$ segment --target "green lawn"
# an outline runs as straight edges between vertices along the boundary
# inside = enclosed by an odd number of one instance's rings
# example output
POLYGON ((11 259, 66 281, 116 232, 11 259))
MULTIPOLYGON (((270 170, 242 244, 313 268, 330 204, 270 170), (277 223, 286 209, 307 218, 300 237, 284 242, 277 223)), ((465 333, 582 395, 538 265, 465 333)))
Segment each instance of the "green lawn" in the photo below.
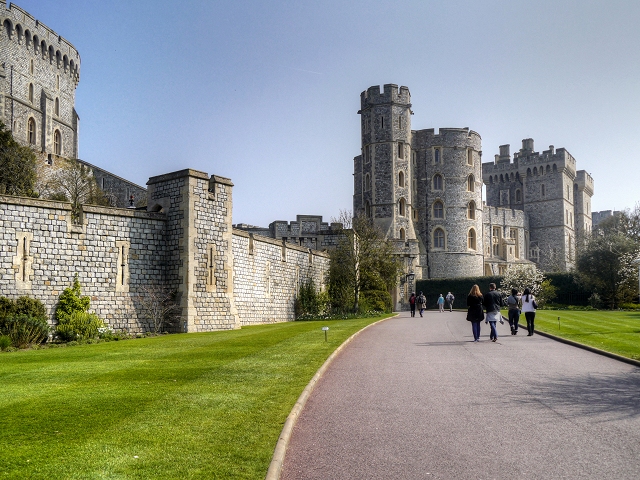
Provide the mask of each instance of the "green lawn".
MULTIPOLYGON (((538 310, 535 319, 535 328, 542 331, 583 344, 621 355, 630 358, 640 360, 640 312, 612 311, 582 311, 552 310, 538 310), (558 324, 558 317, 560 317, 560 328, 558 324)), ((520 324, 527 325, 523 314, 522 315, 520 324)))
POLYGON ((314 322, 295 322, 249 327, 234 331, 173 335, 91 345, 0 354, 0 478, 41 479, 109 479, 264 478, 276 443, 286 417, 303 389, 328 356, 348 337, 379 318, 314 322), (330 326, 327 344, 320 327, 330 326))

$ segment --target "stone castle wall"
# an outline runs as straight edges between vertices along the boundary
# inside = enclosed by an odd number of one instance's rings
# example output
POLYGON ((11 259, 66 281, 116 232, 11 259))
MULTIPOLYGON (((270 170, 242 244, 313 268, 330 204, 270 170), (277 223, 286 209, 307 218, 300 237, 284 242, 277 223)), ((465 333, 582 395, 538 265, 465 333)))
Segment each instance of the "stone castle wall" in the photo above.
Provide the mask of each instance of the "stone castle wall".
POLYGON ((25 295, 44 301, 51 324, 60 294, 78 275, 84 294, 91 298, 91 311, 96 313, 114 329, 135 332, 149 331, 152 327, 140 299, 151 285, 177 292, 179 319, 173 330, 194 332, 239 328, 243 325, 294 320, 293 306, 299 284, 312 277, 317 287, 322 286, 328 266, 328 254, 233 229, 231 225, 233 183, 227 179, 192 170, 184 170, 150 178, 148 211, 84 206, 79 223, 73 224, 70 203, 0 196, 0 238, 5 246, 0 253, 0 295, 13 298, 25 295))

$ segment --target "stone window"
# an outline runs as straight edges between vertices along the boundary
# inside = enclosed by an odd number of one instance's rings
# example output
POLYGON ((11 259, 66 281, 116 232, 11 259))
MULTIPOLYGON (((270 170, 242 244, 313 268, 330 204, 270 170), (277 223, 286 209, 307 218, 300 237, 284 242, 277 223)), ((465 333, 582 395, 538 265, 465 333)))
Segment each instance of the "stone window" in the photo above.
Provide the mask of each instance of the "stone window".
POLYGON ((404 228, 400 228, 399 232, 399 236, 400 240, 405 240, 405 232, 404 228))
POLYGON ((541 184, 541 195, 543 198, 546 194, 545 184, 544 186, 544 184, 541 184))
POLYGON ((475 250, 476 250, 476 233, 475 229, 471 228, 468 232, 468 249, 475 250))
POLYGON ((514 253, 515 258, 519 258, 519 248, 518 233, 518 229, 516 228, 511 228, 510 231, 510 237, 515 243, 515 255, 514 253))
POLYGON ((59 104, 59 98, 57 97, 55 98, 54 107, 54 113, 57 117, 58 116, 60 115, 59 104))
POLYGON ((567 187, 567 200, 570 200, 570 188, 568 184, 567 187))
POLYGON ((365 216, 369 218, 371 217, 371 209, 370 202, 367 200, 365 203, 365 216))
POLYGON ((467 154, 467 164, 471 166, 473 165, 473 151, 472 149, 468 149, 467 154))
POLYGON ((538 171, 537 167, 534 167, 533 170, 533 175, 536 176, 538 175, 538 171))
POLYGON ((60 88, 60 76, 58 75, 56 75, 56 89, 59 90, 60 88))
POLYGON ((32 83, 30 83, 28 87, 28 101, 33 104, 34 102, 34 87, 32 83))
POLYGON ((549 165, 547 165, 546 168, 546 173, 549 174, 551 170, 551 169, 549 165))
POLYGON ((528 168, 527 171, 527 176, 531 176, 532 174, 532 172, 530 168, 528 168))
POLYGON ((384 116, 382 115, 380 116, 381 120, 381 128, 384 129, 384 116))
POLYGON ((414 150, 412 153, 412 167, 414 167, 415 169, 416 163, 416 153, 414 150))
POLYGON ((434 218, 443 219, 444 217, 444 206, 442 202, 438 200, 438 201, 434 202, 433 207, 433 216, 434 218))
POLYGON ((129 292, 129 257, 130 241, 116 241, 116 246, 118 254, 117 259, 116 284, 115 289, 116 292, 129 292))
POLYGON ((474 192, 475 188, 475 180, 473 175, 469 175, 469 176, 467 180, 467 190, 470 192, 474 192))
POLYGON ((271 277, 270 272, 271 268, 270 262, 267 262, 265 266, 265 293, 268 299, 269 298, 271 297, 271 277))
POLYGON ((434 151, 434 163, 439 164, 440 162, 440 150, 439 148, 435 148, 434 151))
POLYGON ((404 159, 404 144, 400 142, 398 144, 398 158, 400 159, 404 159))
POLYGON ((16 288, 20 290, 32 288, 31 277, 33 273, 33 258, 31 255, 31 242, 33 239, 33 233, 29 232, 16 232, 17 249, 16 254, 13 258, 13 266, 15 273, 16 288))
POLYGON ((398 123, 399 129, 403 129, 404 127, 404 119, 401 113, 398 118, 398 123))
POLYGON ((467 211, 468 215, 468 219, 475 220, 476 216, 475 212, 476 210, 476 206, 474 201, 470 201, 472 202, 469 202, 467 211))
POLYGON ((61 135, 59 130, 55 130, 54 135, 54 152, 57 156, 62 154, 62 142, 61 135))
POLYGON ((412 209, 412 216, 414 221, 418 220, 417 219, 417 211, 416 209, 412 209))
POLYGON ((516 203, 520 203, 522 200, 522 194, 520 189, 517 189, 515 193, 516 201, 516 203))
POLYGON ((502 173, 500 176, 500 182, 503 183, 504 183, 504 177, 502 173))
POLYGON ((32 59, 30 59, 30 64, 29 71, 32 76, 34 73, 34 60, 32 59))
POLYGON ((402 188, 406 187, 405 186, 404 177, 404 172, 402 171, 401 170, 398 174, 398 186, 402 188))
POLYGON ((437 228, 434 230, 433 237, 433 244, 434 248, 443 249, 445 246, 445 236, 444 232, 441 228, 437 228))
POLYGON ((369 173, 365 174, 365 191, 367 191, 371 190, 371 178, 369 174, 367 174, 369 173))
POLYGON ((368 117, 366 117, 364 121, 364 127, 365 133, 369 133, 370 131, 370 118, 368 117))
POLYGON ((436 174, 433 178, 433 190, 443 190, 443 178, 440 174, 436 174))
POLYGON ((405 216, 406 212, 406 202, 404 198, 400 198, 399 202, 398 203, 399 211, 399 215, 401 216, 405 216))
POLYGON ((490 176, 489 179, 489 183, 491 184, 495 183, 493 181, 493 176, 490 176))
POLYGON ((555 174, 557 171, 557 165, 555 164, 553 164, 552 170, 555 174))
POLYGON ((27 139, 29 144, 34 145, 36 144, 36 126, 35 121, 33 118, 29 118, 28 122, 27 135, 27 139))

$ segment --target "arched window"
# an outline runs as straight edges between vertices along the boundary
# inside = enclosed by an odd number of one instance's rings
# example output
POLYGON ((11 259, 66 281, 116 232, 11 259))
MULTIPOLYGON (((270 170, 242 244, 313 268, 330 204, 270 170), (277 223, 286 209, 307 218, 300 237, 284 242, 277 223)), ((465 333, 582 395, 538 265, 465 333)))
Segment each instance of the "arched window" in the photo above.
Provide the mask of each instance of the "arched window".
POLYGON ((401 228, 399 232, 399 237, 401 240, 405 240, 405 232, 404 228, 401 228))
POLYGON ((474 220, 476 217, 475 213, 476 207, 474 200, 468 203, 468 218, 474 220))
POLYGON ((371 190, 371 179, 369 173, 365 174, 365 191, 367 191, 371 190))
POLYGON ((403 187, 405 186, 404 177, 404 172, 400 171, 398 174, 398 185, 399 187, 403 187))
POLYGON ((434 248, 444 248, 445 244, 445 237, 444 232, 441 228, 437 228, 434 230, 433 237, 433 244, 434 248))
POLYGON ((467 190, 470 192, 474 192, 475 190, 475 180, 473 175, 469 175, 467 183, 467 190))
POLYGON ((493 181, 493 176, 490 176, 489 179, 489 183, 491 184, 495 183, 493 181))
POLYGON ((434 163, 439 164, 440 162, 440 150, 441 149, 437 148, 434 151, 434 163))
POLYGON ((537 167, 534 167, 533 170, 533 175, 538 175, 538 172, 537 167))
POLYGON ((473 165, 473 151, 472 149, 468 149, 467 154, 467 164, 469 165, 473 165))
POLYGON ((476 234, 475 229, 471 228, 468 232, 468 249, 476 250, 476 234))
POLYGON ((504 182, 504 178, 502 173, 500 176, 500 182, 502 183, 504 182))
POLYGON ((54 106, 54 113, 57 117, 58 116, 60 115, 59 108, 59 98, 56 97, 55 99, 54 106))
POLYGON ((433 217, 436 218, 440 219, 444 218, 444 207, 442 202, 438 200, 438 201, 434 202, 433 207, 433 217))
POLYGON ((9 39, 12 39, 13 33, 13 27, 11 22, 8 19, 4 21, 4 24, 5 30, 9 39))
POLYGON ((399 142, 398 145, 398 157, 399 159, 403 159, 404 157, 404 147, 403 143, 399 142))
POLYGON ((440 174, 436 174, 433 178, 433 190, 443 190, 443 178, 440 174))
POLYGON ((527 171, 527 176, 531 176, 532 172, 530 168, 528 168, 527 171))
POLYGON ((30 65, 29 70, 31 75, 35 74, 34 73, 34 60, 32 59, 30 59, 30 65))
POLYGON ((370 202, 367 200, 365 203, 365 216, 369 218, 371 217, 371 209, 370 202))
POLYGON ((401 198, 399 201, 398 205, 399 209, 399 215, 401 216, 405 216, 406 210, 406 202, 404 198, 401 198))
POLYGON ((546 172, 547 174, 550 173, 551 169, 549 165, 547 165, 546 168, 546 172))
POLYGON ((28 101, 33 104, 34 102, 34 87, 32 83, 30 83, 28 87, 28 101))
POLYGON ((27 140, 29 144, 34 145, 35 145, 36 141, 36 126, 35 121, 33 118, 29 118, 28 122, 27 135, 27 140))
POLYGON ((515 193, 516 201, 516 203, 518 203, 522 202, 522 197, 521 190, 519 189, 517 189, 515 193))
POLYGON ((545 186, 543 183, 541 186, 541 195, 544 197, 546 193, 545 186))
POLYGON ((62 150, 62 146, 61 135, 59 130, 55 130, 54 135, 54 153, 57 155, 61 155, 62 150))
POLYGON ((557 166, 558 165, 554 164, 553 165, 552 171, 555 173, 557 172, 557 166))

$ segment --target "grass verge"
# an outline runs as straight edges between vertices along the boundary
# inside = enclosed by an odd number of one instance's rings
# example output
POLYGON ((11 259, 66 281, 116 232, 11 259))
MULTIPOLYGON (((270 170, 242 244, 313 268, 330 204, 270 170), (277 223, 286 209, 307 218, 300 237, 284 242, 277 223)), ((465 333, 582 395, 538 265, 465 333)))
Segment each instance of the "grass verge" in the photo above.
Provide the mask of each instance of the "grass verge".
POLYGON ((363 319, 295 322, 249 327, 233 331, 172 335, 128 341, 77 346, 73 348, 24 351, 0 355, 0 474, 2 478, 131 479, 220 478, 264 478, 280 432, 288 414, 303 389, 328 356, 348 337, 365 326, 385 317, 363 319), (327 343, 320 326, 330 326, 327 343))
MULTIPOLYGON (((535 319, 535 329, 567 339, 636 360, 640 360, 640 312, 610 311, 596 311, 538 310, 535 319)), ((522 314, 521 324, 527 324, 522 314)))

